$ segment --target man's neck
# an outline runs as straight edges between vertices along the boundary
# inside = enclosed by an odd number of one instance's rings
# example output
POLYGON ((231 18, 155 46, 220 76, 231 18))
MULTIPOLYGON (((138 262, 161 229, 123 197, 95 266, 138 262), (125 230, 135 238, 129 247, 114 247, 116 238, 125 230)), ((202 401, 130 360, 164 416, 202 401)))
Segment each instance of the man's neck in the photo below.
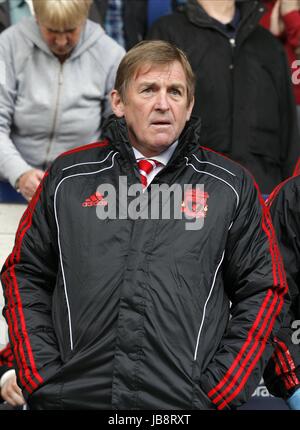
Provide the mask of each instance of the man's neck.
POLYGON ((234 16, 235 12, 235 0, 197 0, 200 5, 201 5, 208 15, 215 19, 224 24, 231 22, 234 16))

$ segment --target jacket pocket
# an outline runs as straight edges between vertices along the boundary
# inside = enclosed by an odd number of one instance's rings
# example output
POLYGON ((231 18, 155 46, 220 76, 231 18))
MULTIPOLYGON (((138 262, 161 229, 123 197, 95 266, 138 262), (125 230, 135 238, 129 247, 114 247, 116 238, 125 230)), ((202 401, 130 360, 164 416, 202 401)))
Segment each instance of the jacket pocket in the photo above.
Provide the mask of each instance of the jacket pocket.
POLYGON ((194 391, 193 408, 199 410, 216 410, 216 408, 202 388, 199 382, 195 383, 194 391))
POLYGON ((61 397, 61 393, 63 386, 63 382, 54 381, 50 382, 48 382, 40 387, 32 394, 28 397, 27 402, 28 406, 30 410, 62 410, 63 408, 61 397))
POLYGON ((71 341, 72 337, 72 333, 70 323, 70 310, 67 301, 66 297, 63 283, 59 282, 56 286, 53 296, 52 303, 52 316, 53 324, 57 340, 62 362, 65 363, 69 361, 73 355, 72 343, 71 341))
POLYGON ((203 301, 205 294, 205 287, 203 284, 203 279, 204 279, 200 263, 196 257, 192 254, 188 254, 185 258, 181 259, 175 259, 174 263, 175 267, 175 274, 178 291, 180 295, 184 296, 185 300, 191 300, 198 309, 202 309, 203 301))

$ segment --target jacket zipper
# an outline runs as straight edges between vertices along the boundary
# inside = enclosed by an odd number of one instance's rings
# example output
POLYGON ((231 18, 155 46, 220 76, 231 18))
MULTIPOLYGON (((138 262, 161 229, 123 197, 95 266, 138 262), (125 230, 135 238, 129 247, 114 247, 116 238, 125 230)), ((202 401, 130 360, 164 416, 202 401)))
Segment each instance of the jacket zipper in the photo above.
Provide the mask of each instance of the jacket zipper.
POLYGON ((44 166, 47 167, 50 161, 49 156, 51 152, 51 150, 53 146, 54 137, 56 129, 56 126, 58 114, 58 108, 60 99, 62 84, 63 86, 63 65, 64 64, 60 63, 58 78, 57 95, 56 94, 55 108, 53 122, 49 140, 49 143, 46 152, 44 166))

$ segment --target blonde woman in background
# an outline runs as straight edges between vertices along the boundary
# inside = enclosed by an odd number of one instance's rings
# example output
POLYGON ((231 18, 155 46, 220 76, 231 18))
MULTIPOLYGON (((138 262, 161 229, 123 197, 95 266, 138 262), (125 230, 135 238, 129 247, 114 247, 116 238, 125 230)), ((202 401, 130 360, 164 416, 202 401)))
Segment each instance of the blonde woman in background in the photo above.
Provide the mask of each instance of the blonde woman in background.
POLYGON ((77 146, 98 140, 101 132, 101 124, 104 117, 111 112, 110 104, 108 98, 114 82, 116 69, 125 52, 117 43, 107 36, 100 25, 87 20, 92 0, 32 0, 35 17, 24 18, 17 24, 10 27, 0 34, 0 56, 5 73, 0 80, 0 178, 9 181, 28 201, 32 197, 50 163, 61 153, 77 146))

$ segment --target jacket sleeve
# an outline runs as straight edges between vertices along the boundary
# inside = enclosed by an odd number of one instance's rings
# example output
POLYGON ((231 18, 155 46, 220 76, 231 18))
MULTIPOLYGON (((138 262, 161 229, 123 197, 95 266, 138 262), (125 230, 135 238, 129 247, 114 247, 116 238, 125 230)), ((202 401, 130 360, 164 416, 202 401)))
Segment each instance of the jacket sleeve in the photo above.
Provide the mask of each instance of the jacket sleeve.
POLYGON ((13 128, 14 109, 17 99, 17 80, 12 57, 14 50, 13 52, 12 42, 5 32, 3 35, 0 35, 0 175, 9 181, 14 188, 14 186, 19 176, 32 168, 22 157, 10 137, 12 126, 13 128))
POLYGON ((8 370, 13 368, 14 366, 14 358, 9 342, 0 352, 0 379, 4 373, 8 370))
POLYGON ((291 306, 285 320, 284 325, 276 337, 276 347, 265 371, 264 376, 267 387, 272 394, 287 399, 300 385, 300 346, 299 325, 294 323, 299 323, 300 315, 300 208, 300 188, 296 186, 295 179, 287 182, 285 186, 280 186, 269 199, 270 205, 270 209, 274 225, 286 270, 286 274, 291 298, 291 306), (298 334, 294 330, 298 327, 298 334))
POLYGON ((52 201, 49 196, 49 176, 47 172, 20 221, 13 250, 7 259, 2 269, 1 278, 5 301, 3 313, 8 325, 10 343, 14 354, 19 386, 23 389, 25 398, 56 373, 61 366, 60 352, 53 326, 51 308, 52 296, 55 285, 58 265, 58 255, 55 234, 56 229, 52 201))
POLYGON ((237 211, 228 234, 223 263, 221 267, 221 272, 225 282, 225 289, 231 303, 230 319, 218 350, 202 376, 200 383, 201 387, 206 393, 217 409, 236 408, 243 404, 251 397, 261 378, 265 367, 272 353, 274 337, 282 324, 282 311, 287 290, 284 273, 269 213, 262 199, 254 187, 250 178, 246 176, 240 192, 237 211))

